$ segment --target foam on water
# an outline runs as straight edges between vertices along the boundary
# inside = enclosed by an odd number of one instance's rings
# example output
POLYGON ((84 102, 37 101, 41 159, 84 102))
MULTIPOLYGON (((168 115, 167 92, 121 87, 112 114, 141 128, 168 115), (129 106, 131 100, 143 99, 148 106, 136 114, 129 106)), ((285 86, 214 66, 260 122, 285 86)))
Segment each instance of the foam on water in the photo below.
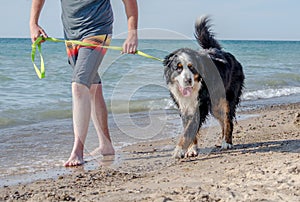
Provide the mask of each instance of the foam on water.
POLYGON ((272 89, 268 89, 252 91, 247 92, 243 93, 242 98, 244 100, 252 100, 265 99, 288 96, 296 94, 300 94, 300 87, 287 87, 289 88, 272 89))

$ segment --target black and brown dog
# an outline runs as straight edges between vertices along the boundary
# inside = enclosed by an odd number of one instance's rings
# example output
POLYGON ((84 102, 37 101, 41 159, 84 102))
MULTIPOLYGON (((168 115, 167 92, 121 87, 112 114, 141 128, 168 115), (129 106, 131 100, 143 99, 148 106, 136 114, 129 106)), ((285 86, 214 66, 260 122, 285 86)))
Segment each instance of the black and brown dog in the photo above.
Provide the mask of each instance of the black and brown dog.
POLYGON ((219 121, 222 128, 222 149, 228 149, 232 148, 233 119, 235 118, 236 108, 240 101, 240 98, 244 84, 244 75, 242 66, 235 58, 232 54, 224 51, 210 30, 209 18, 206 16, 198 20, 195 24, 195 37, 203 50, 197 51, 187 48, 182 48, 177 50, 165 57, 164 64, 164 75, 172 98, 179 109, 183 124, 184 130, 174 152, 174 158, 180 158, 194 156, 198 156, 197 135, 209 112, 219 121))

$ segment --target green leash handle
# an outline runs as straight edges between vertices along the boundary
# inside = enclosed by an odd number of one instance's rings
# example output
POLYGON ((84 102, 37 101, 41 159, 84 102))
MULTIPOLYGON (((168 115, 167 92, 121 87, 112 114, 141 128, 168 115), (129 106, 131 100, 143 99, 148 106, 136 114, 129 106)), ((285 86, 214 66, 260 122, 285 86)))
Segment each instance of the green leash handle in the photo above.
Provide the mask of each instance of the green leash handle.
POLYGON ((35 70, 38 77, 41 79, 45 77, 45 70, 43 57, 41 51, 41 42, 43 39, 42 37, 38 37, 36 41, 32 44, 31 59, 35 70), (37 66, 34 61, 35 59, 36 49, 36 45, 38 48, 38 49, 40 57, 40 61, 41 65, 40 66, 40 70, 37 66))
MULTIPOLYGON (((45 38, 41 36, 36 39, 36 40, 32 45, 31 58, 33 65, 37 75, 40 79, 45 78, 45 68, 43 56, 42 57, 41 41, 61 42, 67 43, 65 42, 71 42, 71 43, 87 47, 93 47, 100 46, 94 44, 88 43, 82 41, 74 40, 62 40, 55 38, 50 37, 46 38, 45 38), (40 68, 34 63, 35 59, 36 49, 38 50, 40 58, 40 68)), ((134 53, 144 57, 162 62, 163 60, 150 55, 138 50, 134 53)), ((122 47, 114 46, 101 46, 103 48, 119 51, 123 51, 123 49, 122 47)))

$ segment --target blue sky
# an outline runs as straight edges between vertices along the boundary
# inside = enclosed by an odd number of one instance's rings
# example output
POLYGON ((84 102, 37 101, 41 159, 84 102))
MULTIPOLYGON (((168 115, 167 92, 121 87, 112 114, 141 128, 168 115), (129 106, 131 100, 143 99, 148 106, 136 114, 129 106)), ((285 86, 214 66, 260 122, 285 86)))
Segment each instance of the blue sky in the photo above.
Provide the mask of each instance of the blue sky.
MULTIPOLYGON (((218 39, 246 39, 255 40, 259 39, 266 40, 300 40, 300 0, 253 0, 249 1, 237 0, 173 0, 139 0, 139 28, 143 30, 140 35, 141 38, 175 38, 181 35, 192 38, 194 22, 197 17, 207 14, 211 16, 213 24, 213 29, 218 39)), ((10 0, 1 2, 0 13, 0 37, 29 37, 29 29, 28 24, 31 4, 31 0, 10 0)), ((46 2, 40 19, 40 23, 50 37, 62 37, 62 26, 60 20, 60 0, 46 0, 46 2)), ((127 30, 126 20, 122 0, 111 0, 115 14, 114 33, 115 37, 119 36, 127 30)))

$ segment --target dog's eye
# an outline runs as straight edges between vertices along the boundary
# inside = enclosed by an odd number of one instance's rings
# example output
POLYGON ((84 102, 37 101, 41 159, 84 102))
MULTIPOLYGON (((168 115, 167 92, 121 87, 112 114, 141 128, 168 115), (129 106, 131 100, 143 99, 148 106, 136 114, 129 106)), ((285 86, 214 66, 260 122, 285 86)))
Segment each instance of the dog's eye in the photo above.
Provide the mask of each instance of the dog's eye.
POLYGON ((178 63, 177 66, 176 70, 178 70, 176 71, 180 73, 183 69, 183 65, 180 63, 178 63))
POLYGON ((177 66, 177 68, 181 68, 179 69, 183 68, 183 65, 180 63, 178 63, 177 66))
POLYGON ((194 73, 198 73, 197 72, 192 63, 190 63, 186 66, 192 71, 192 73, 196 74, 194 73))

